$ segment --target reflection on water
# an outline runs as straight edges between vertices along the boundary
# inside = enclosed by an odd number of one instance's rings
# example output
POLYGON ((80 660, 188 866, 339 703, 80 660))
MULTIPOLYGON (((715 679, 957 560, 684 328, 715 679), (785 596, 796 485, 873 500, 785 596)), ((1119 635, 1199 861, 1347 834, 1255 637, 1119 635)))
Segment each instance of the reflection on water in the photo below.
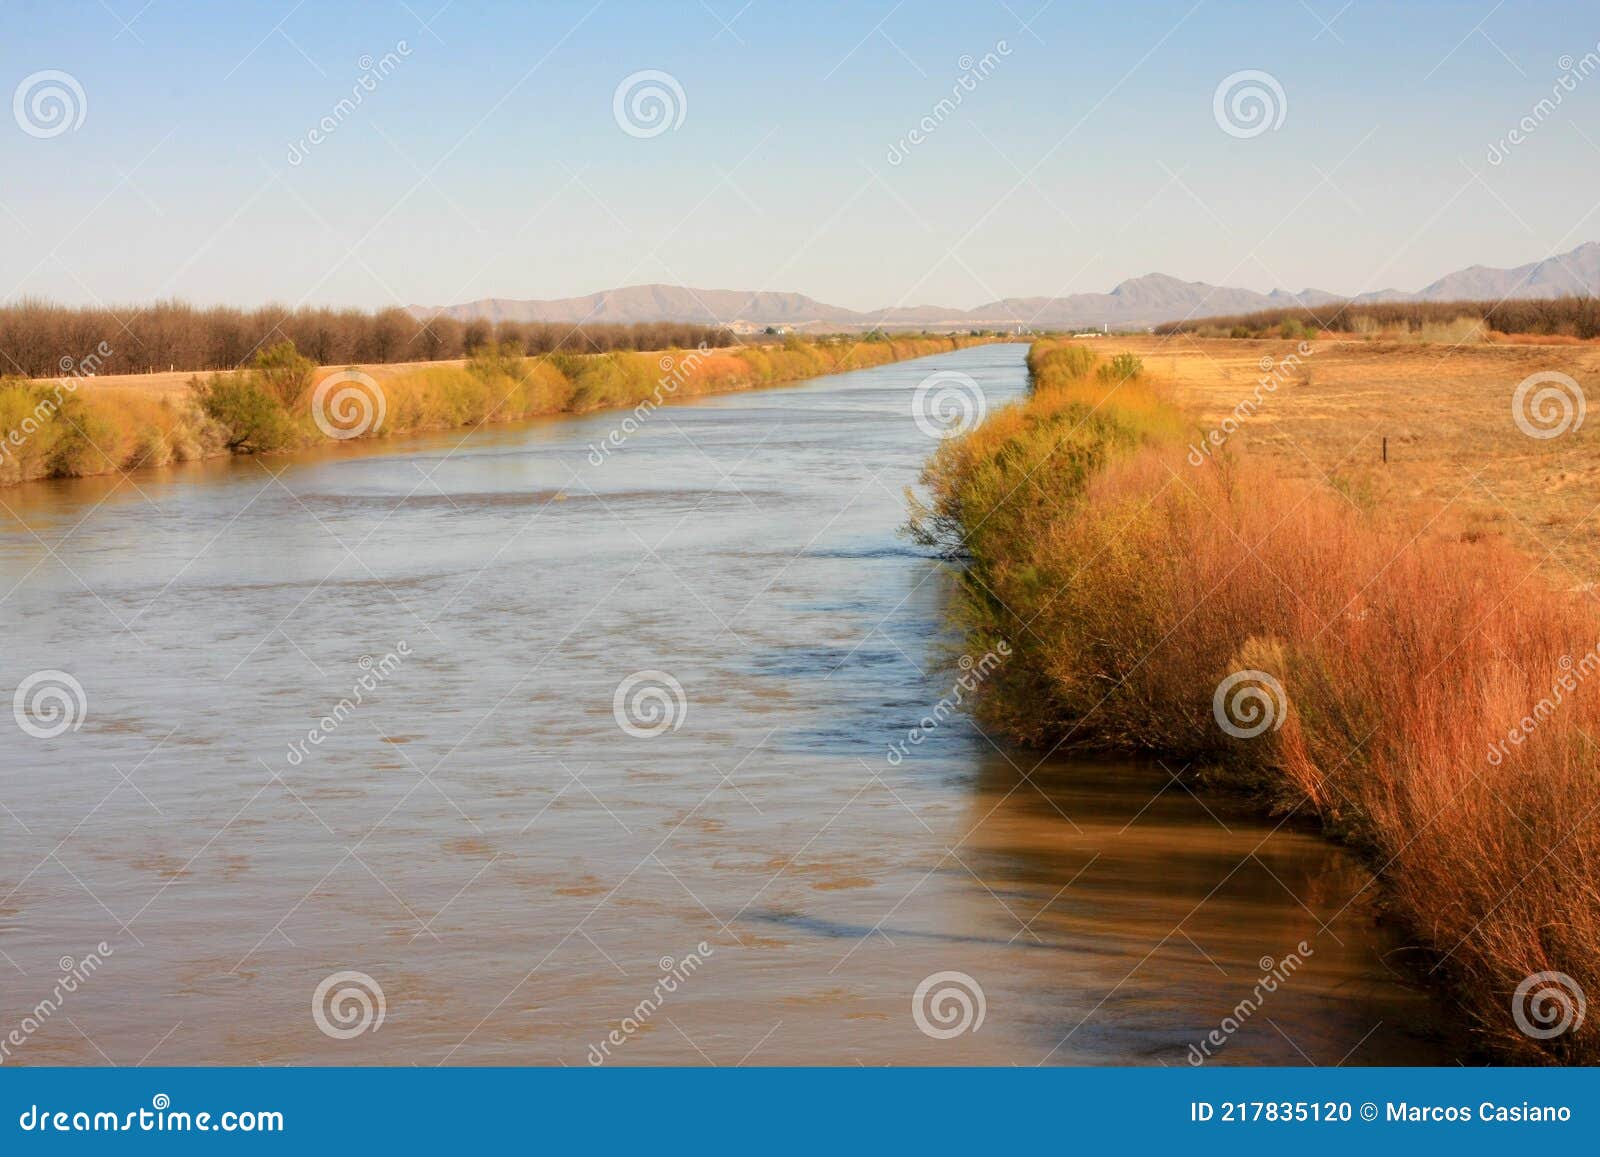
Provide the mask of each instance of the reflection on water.
POLYGON ((1 494, 0 593, 5 593, 4 690, 38 669, 69 671, 88 697, 82 728, 45 740, 12 733, 0 778, 0 1029, 19 1023, 52 990, 62 959, 109 947, 101 968, 34 1029, 6 1063, 586 1063, 590 1047, 629 1018, 611 1059, 625 1063, 1182 1063, 1276 964, 1306 942, 1305 966, 1246 1015, 1216 1056, 1223 1063, 1421 1062, 1457 1055, 1429 1000, 1405 983, 1367 904, 1366 875, 1336 848, 1217 799, 1197 800, 1159 768, 1047 761, 998 748, 957 718, 892 765, 885 756, 949 689, 942 566, 896 537, 906 487, 932 447, 909 416, 912 390, 934 367, 960 367, 1001 403, 1025 384, 1020 345, 993 347, 662 410, 598 467, 585 450, 616 423, 613 414, 16 490, 1 494), (310 1003, 320 981, 345 969, 372 977, 387 1007, 381 1029, 340 1040, 319 1030, 310 1003), (940 971, 964 972, 983 992, 986 1015, 978 1031, 936 1040, 911 1015, 918 983, 940 971), (636 671, 669 674, 685 697, 660 735, 630 736, 614 718, 614 690, 636 671), (692 957, 698 966, 662 995, 656 985, 692 957))

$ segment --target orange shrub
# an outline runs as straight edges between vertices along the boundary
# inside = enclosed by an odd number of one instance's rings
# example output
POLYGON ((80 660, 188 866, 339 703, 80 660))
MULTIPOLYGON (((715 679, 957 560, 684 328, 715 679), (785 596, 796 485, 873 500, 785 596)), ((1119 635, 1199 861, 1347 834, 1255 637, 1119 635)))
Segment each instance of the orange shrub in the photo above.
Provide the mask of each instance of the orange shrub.
POLYGON ((1600 991, 1600 615, 1592 598, 1550 590, 1528 559, 1497 543, 1444 541, 1325 489, 1283 480, 1257 463, 1225 455, 1196 467, 1137 415, 1149 395, 1109 391, 1092 411, 1045 387, 1032 400, 941 451, 927 477, 969 556, 962 613, 976 635, 1011 639, 1014 655, 979 707, 990 723, 1027 742, 1174 756, 1258 791, 1276 807, 1313 813, 1366 853, 1393 909, 1431 951, 1434 975, 1451 979, 1486 1038, 1517 1060, 1600 1062, 1600 1016, 1544 1040, 1524 1032, 1511 1011, 1519 986, 1550 972, 1593 997, 1600 991))

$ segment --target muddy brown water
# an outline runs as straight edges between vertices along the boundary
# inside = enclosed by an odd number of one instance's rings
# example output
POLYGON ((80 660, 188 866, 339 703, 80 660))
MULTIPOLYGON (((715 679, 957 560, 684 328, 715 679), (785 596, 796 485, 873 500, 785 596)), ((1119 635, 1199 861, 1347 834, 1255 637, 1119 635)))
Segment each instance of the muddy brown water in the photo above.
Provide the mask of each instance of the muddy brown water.
POLYGON ((623 420, 617 413, 11 490, 0 495, 5 696, 37 671, 67 672, 84 690, 77 728, 40 738, 5 716, 0 805, 0 1038, 18 1028, 3 1063, 887 1064, 1186 1064, 1215 1029, 1212 1063, 1441 1063, 1458 1058, 1459 1040, 1433 999, 1408 981, 1404 948, 1374 920, 1368 874, 1341 849, 1223 798, 1195 798, 1160 767, 1049 759, 995 745, 955 715, 893 762, 887 755, 953 688, 944 568, 897 536, 905 497, 933 443, 910 417, 915 386, 937 368, 970 374, 994 406, 1024 391, 1023 345, 1000 345, 660 410, 607 455, 590 450, 623 420), (618 684, 643 671, 642 696, 614 708, 618 684))

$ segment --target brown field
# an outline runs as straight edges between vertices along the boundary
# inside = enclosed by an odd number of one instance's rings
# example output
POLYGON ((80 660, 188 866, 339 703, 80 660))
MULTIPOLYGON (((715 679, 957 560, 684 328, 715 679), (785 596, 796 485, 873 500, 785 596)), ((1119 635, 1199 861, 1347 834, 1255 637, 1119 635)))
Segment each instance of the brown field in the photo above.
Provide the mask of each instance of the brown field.
MULTIPOLYGON (((1491 344, 1451 345, 1320 339, 1230 439, 1290 476, 1328 481, 1356 501, 1420 508, 1431 533, 1454 538, 1502 537, 1541 561, 1548 579, 1558 587, 1588 589, 1600 580, 1600 417, 1592 416, 1580 427, 1544 441, 1525 435, 1513 421, 1511 399, 1518 382, 1538 371, 1556 370, 1574 377, 1589 398, 1600 403, 1600 346, 1549 344, 1505 338, 1491 344)), ((1296 349, 1290 340, 1216 339, 1176 336, 1116 337, 1092 344, 1104 354, 1127 348, 1138 354, 1156 377, 1174 383, 1178 403, 1211 430, 1255 392, 1265 359, 1276 365, 1296 349)))
MULTIPOLYGON (((194 371, 104 375, 82 379, 77 392, 86 395, 95 392, 119 393, 156 399, 164 397, 182 398, 188 395, 190 382, 197 377, 206 378, 206 372, 194 371)), ((465 366, 466 358, 429 361, 361 364, 355 367, 382 383, 421 369, 451 366, 465 366)), ((329 365, 318 368, 317 377, 350 367, 329 365)), ((34 379, 35 384, 51 385, 59 379, 34 379)))

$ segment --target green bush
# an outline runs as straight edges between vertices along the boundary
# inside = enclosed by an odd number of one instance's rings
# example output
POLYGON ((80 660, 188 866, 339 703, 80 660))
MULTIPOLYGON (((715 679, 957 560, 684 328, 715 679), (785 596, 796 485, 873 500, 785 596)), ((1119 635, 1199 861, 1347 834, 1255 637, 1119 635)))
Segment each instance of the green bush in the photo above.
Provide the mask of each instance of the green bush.
POLYGON ((521 380, 525 375, 523 349, 516 343, 508 343, 482 345, 472 351, 466 365, 467 372, 487 384, 504 384, 521 380))
POLYGON ((204 413, 223 429, 225 444, 229 450, 242 453, 257 453, 286 448, 298 442, 298 431, 293 420, 276 395, 253 374, 212 374, 208 380, 191 379, 190 385, 204 413))
POLYGON ((308 393, 316 367, 314 362, 298 354, 294 342, 285 340, 258 352, 252 363, 253 374, 258 382, 288 411, 294 412, 308 393))
POLYGON ((106 416, 89 408, 79 397, 69 396, 62 399, 51 426, 54 436, 48 455, 48 475, 56 477, 76 477, 116 470, 120 465, 110 454, 119 441, 118 431, 106 416))
POLYGON ((56 433, 53 427, 54 405, 48 401, 49 391, 33 386, 23 378, 0 378, 0 482, 17 482, 43 474, 56 433))
POLYGON ((1097 354, 1087 346, 1072 344, 1057 344, 1037 343, 1029 349, 1028 366, 1032 385, 1035 389, 1042 383, 1051 383, 1086 378, 1094 368, 1098 360, 1097 354))
POLYGON ((1103 381, 1120 383, 1132 380, 1140 376, 1144 369, 1140 358, 1129 352, 1117 353, 1108 363, 1100 366, 1097 372, 1099 378, 1103 381))

